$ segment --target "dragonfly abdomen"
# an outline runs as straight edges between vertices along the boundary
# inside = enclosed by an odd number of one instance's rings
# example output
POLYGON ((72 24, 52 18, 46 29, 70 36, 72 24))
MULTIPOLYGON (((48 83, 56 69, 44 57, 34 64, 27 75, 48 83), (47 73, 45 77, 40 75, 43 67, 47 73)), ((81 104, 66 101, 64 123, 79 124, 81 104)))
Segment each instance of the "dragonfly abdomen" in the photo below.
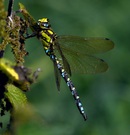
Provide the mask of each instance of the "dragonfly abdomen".
POLYGON ((78 96, 76 89, 74 85, 69 77, 69 76, 65 70, 64 69, 62 65, 55 55, 53 54, 54 55, 50 55, 51 60, 56 63, 58 69, 62 77, 65 81, 70 90, 72 95, 74 98, 76 102, 76 104, 78 108, 84 119, 85 121, 87 118, 87 117, 85 113, 84 109, 81 102, 79 98, 79 94, 78 96))

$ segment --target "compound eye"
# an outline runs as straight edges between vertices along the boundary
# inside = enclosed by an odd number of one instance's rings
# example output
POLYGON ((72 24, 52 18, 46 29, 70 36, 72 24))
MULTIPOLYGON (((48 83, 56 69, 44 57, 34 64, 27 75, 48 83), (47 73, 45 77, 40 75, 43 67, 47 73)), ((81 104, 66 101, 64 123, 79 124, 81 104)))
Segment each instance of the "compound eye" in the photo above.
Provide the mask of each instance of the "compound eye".
POLYGON ((49 24, 47 22, 43 22, 42 25, 44 27, 49 28, 49 24))
POLYGON ((48 18, 43 18, 38 20, 38 24, 42 29, 46 28, 50 28, 52 26, 50 26, 48 18))

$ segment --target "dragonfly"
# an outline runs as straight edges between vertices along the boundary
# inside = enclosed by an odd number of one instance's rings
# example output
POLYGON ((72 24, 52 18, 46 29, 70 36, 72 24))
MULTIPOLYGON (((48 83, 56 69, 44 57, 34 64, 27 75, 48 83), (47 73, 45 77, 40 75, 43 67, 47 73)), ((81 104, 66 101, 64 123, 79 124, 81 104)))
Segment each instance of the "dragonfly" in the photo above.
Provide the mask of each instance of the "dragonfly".
POLYGON ((42 43, 45 52, 47 56, 49 56, 53 63, 56 81, 57 89, 60 90, 60 82, 61 76, 69 88, 70 91, 73 96, 76 103, 78 109, 82 116, 83 116, 84 120, 87 120, 87 116, 85 112, 82 104, 76 89, 71 79, 72 72, 75 72, 87 74, 94 74, 104 72, 108 69, 108 67, 107 63, 103 60, 99 58, 95 57, 95 54, 98 54, 106 52, 110 50, 114 47, 114 43, 109 39, 108 38, 92 37, 89 38, 76 36, 58 36, 52 29, 48 18, 44 18, 40 19, 36 22, 21 3, 20 4, 20 9, 26 21, 28 21, 33 32, 34 33, 27 37, 27 38, 36 36, 42 43))

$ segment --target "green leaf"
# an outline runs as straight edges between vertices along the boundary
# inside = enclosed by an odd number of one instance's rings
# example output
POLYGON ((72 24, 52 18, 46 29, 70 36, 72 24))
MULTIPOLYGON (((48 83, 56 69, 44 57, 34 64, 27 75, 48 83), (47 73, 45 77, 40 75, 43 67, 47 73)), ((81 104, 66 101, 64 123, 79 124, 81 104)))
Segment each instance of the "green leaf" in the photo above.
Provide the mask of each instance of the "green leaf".
POLYGON ((11 84, 8 84, 6 87, 7 91, 5 93, 6 98, 8 99, 12 106, 15 112, 16 111, 23 109, 26 105, 27 103, 27 99, 25 94, 18 88, 11 84))

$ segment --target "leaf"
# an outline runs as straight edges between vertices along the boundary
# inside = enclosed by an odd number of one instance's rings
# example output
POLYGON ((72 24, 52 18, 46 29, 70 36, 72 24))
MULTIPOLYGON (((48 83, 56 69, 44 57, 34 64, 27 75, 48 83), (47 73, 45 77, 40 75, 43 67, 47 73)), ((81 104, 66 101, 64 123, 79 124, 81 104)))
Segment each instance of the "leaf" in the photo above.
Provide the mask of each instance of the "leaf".
POLYGON ((25 109, 25 107, 27 103, 27 99, 25 94, 18 88, 11 84, 7 84, 6 88, 7 90, 5 93, 6 98, 8 99, 12 106, 14 110, 15 111, 22 110, 24 107, 25 109))

